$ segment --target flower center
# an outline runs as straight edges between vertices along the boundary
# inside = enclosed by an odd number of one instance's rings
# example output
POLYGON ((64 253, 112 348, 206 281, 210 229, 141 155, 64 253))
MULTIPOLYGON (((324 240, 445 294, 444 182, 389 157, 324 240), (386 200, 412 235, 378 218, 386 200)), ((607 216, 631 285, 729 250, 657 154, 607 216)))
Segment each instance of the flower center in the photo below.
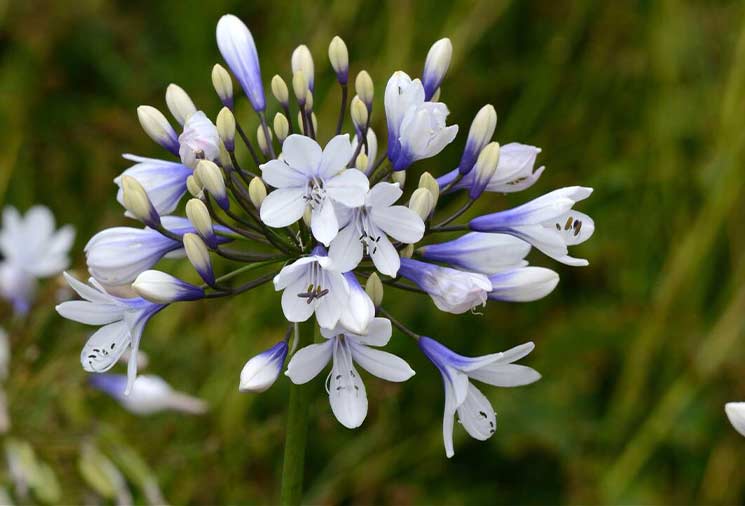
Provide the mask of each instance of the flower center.
POLYGON ((315 300, 320 299, 329 293, 329 288, 323 288, 323 280, 324 278, 321 267, 316 261, 310 266, 309 279, 309 283, 306 291, 298 293, 297 296, 301 298, 305 298, 307 304, 311 304, 315 300))
POLYGON ((376 253, 381 236, 374 233, 374 229, 370 223, 367 213, 363 208, 357 218, 360 231, 359 239, 363 246, 364 250, 364 254, 369 256, 376 253))
POLYGON ((326 191, 323 186, 323 182, 314 178, 313 180, 309 182, 304 197, 303 197, 307 204, 314 210, 322 205, 326 198, 326 191))

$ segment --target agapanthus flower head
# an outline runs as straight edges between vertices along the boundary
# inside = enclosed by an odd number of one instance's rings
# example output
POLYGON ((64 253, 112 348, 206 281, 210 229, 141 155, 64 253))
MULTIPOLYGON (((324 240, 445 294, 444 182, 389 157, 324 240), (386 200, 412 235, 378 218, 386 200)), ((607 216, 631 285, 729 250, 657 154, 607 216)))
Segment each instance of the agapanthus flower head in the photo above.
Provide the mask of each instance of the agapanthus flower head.
MULTIPOLYGON (((421 79, 413 79, 403 70, 391 69, 382 99, 383 107, 373 107, 376 95, 372 75, 363 68, 349 84, 349 50, 338 36, 328 46, 329 63, 338 84, 342 103, 333 129, 317 116, 321 94, 314 94, 325 66, 301 43, 289 57, 291 74, 272 76, 271 90, 276 102, 267 105, 256 46, 247 25, 231 14, 220 18, 216 31, 217 45, 229 69, 214 65, 211 78, 221 104, 216 111, 193 102, 183 89, 171 84, 165 96, 169 111, 183 129, 179 135, 158 109, 143 106, 137 111, 146 133, 177 159, 161 160, 128 156, 135 163, 116 180, 122 187, 120 199, 131 215, 148 226, 144 229, 118 227, 98 233, 85 248, 92 278, 88 286, 68 276, 68 281, 85 300, 62 303, 57 310, 70 319, 101 327, 84 347, 81 359, 86 371, 105 372, 130 347, 135 356, 146 321, 169 305, 199 299, 236 297, 272 281, 288 330, 284 338, 247 361, 240 375, 241 391, 263 392, 276 382, 289 356, 286 374, 296 384, 306 383, 332 363, 326 384, 333 413, 346 428, 360 427, 367 414, 368 400, 357 366, 380 378, 400 383, 415 374, 404 360, 380 349, 392 338, 412 337, 441 372, 446 385, 445 452, 452 456, 452 426, 456 411, 469 434, 484 440, 494 432, 496 420, 490 404, 468 378, 499 386, 525 385, 540 377, 532 369, 512 363, 532 351, 532 343, 503 353, 471 358, 458 355, 430 338, 422 337, 387 310, 398 298, 382 289, 430 297, 440 311, 486 313, 489 301, 526 302, 550 295, 560 276, 548 268, 529 265, 526 258, 532 247, 570 266, 587 264, 568 255, 568 248, 588 240, 595 226, 589 217, 572 209, 575 203, 589 196, 592 189, 576 186, 557 190, 505 212, 488 207, 489 192, 518 192, 535 184, 544 168, 534 169, 539 147, 494 140, 498 113, 490 104, 481 108, 457 149, 463 150, 459 166, 448 172, 410 174, 416 162, 435 157, 456 140, 459 126, 447 124, 449 111, 442 88, 454 49, 447 37, 436 42, 427 55, 421 79), (258 127, 249 134, 234 111, 240 98, 233 94, 231 72, 257 114, 258 127), (154 269, 161 258, 184 253, 195 272, 191 278, 154 269), (303 337, 308 325, 317 325, 325 341, 313 344, 303 337), (179 209, 186 190, 191 195, 184 209, 189 220, 167 215, 179 209), (371 126, 384 120, 388 135, 378 137, 371 126), (456 199, 468 197, 455 212, 447 212, 456 199), (141 296, 121 297, 112 294, 132 289, 141 296), (495 211, 481 216, 466 215, 472 209, 495 211), (238 143, 243 143, 249 155, 242 157, 238 143), (103 285, 123 285, 110 292, 103 285)), ((137 368, 130 357, 127 390, 132 390, 137 368)))

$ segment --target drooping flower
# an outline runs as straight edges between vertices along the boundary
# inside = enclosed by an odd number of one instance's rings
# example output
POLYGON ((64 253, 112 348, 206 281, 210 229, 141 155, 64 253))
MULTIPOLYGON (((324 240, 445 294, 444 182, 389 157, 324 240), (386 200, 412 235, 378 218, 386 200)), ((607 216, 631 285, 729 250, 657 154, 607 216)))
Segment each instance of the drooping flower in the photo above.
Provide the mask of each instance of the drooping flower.
POLYGON ((12 303, 15 311, 20 314, 24 314, 28 311, 35 292, 37 279, 46 278, 58 274, 69 265, 68 252, 74 240, 75 232, 73 227, 69 225, 56 229, 54 217, 49 209, 43 206, 33 206, 23 217, 14 207, 6 207, 3 212, 2 228, 0 232, 0 296, 12 303))
POLYGON ((130 348, 130 357, 127 374, 128 380, 125 395, 130 393, 137 374, 137 353, 144 327, 150 318, 166 306, 162 304, 155 304, 139 297, 133 298, 122 298, 111 295, 93 278, 89 279, 90 286, 83 283, 65 272, 65 277, 69 285, 85 300, 64 302, 55 307, 58 313, 68 319, 90 325, 102 326, 88 340, 81 352, 81 363, 85 371, 98 373, 108 371, 117 361, 124 351, 130 348))
POLYGON ((283 290, 281 302, 283 311, 287 320, 293 322, 300 322, 308 320, 314 313, 318 322, 321 327, 331 328, 335 327, 348 301, 350 290, 348 283, 342 274, 333 268, 332 262, 326 255, 326 251, 321 245, 314 249, 311 255, 299 259, 282 269, 273 281, 276 291, 283 290))
POLYGON ((197 415, 207 411, 207 403, 201 399, 175 390, 161 377, 153 375, 141 375, 135 380, 130 392, 126 393, 128 379, 126 375, 110 374, 97 374, 90 377, 90 382, 93 387, 106 393, 115 399, 127 410, 136 415, 148 415, 168 410, 197 415))
POLYGON ((332 411, 341 424, 350 429, 359 427, 366 417, 368 405, 365 387, 354 365, 355 363, 372 374, 382 379, 393 382, 402 382, 414 375, 414 371, 404 360, 390 353, 375 349, 386 345, 390 339, 392 331, 390 321, 384 318, 375 318, 371 323, 366 335, 354 334, 341 327, 331 329, 321 328, 322 335, 328 340, 324 343, 309 345, 297 351, 290 360, 286 374, 296 384, 304 384, 314 378, 325 368, 329 361, 333 362, 327 382, 327 388, 332 411))
POLYGON ((193 169, 195 168, 198 161, 202 159, 212 161, 218 159, 220 152, 220 139, 216 126, 207 117, 202 111, 197 111, 188 118, 185 123, 183 132, 178 138, 180 147, 179 152, 180 157, 183 164, 193 169))
POLYGON ((405 170, 415 161, 432 157, 440 153, 457 136, 458 125, 446 126, 446 118, 449 113, 446 105, 442 103, 425 102, 425 91, 419 79, 412 80, 406 73, 397 70, 388 81, 385 92, 385 107, 388 130, 388 157, 392 164, 394 170, 405 170))
POLYGON ((146 270, 138 275, 131 287, 143 298, 151 302, 162 304, 168 304, 173 302, 182 301, 197 300, 203 298, 205 294, 204 289, 191 284, 164 272, 156 270, 146 270))
POLYGON ((587 260, 574 258, 568 255, 567 246, 579 244, 587 240, 594 233, 594 221, 585 214, 572 209, 575 203, 588 197, 592 192, 591 188, 574 186, 556 190, 515 208, 475 218, 468 223, 472 230, 484 232, 499 232, 513 235, 529 243, 548 256, 568 265, 579 266, 589 265, 587 260))
POLYGON ((322 151, 314 139, 296 134, 287 137, 283 145, 282 160, 272 160, 260 166, 263 180, 277 189, 270 193, 262 203, 260 211, 261 219, 266 225, 277 228, 287 226, 299 220, 308 205, 312 209, 311 218, 311 227, 314 237, 319 241, 328 246, 339 231, 339 223, 334 208, 334 202, 350 207, 358 207, 364 203, 369 184, 367 177, 361 172, 355 169, 345 169, 353 154, 348 134, 333 137, 322 151))
POLYGON ((730 402, 725 405, 725 412, 730 422, 737 432, 744 436, 745 436, 745 402, 730 402))
POLYGON ((492 290, 492 285, 488 278, 482 274, 457 270, 411 259, 402 258, 399 272, 401 276, 412 281, 428 294, 440 310, 456 314, 463 313, 472 309, 479 305, 485 305, 487 298, 487 293, 492 290))
MULTIPOLYGON (((123 158, 137 163, 124 172, 113 181, 119 188, 117 195, 117 201, 124 206, 123 192, 121 186, 122 176, 129 176, 135 178, 143 187, 159 215, 167 215, 175 210, 180 200, 186 192, 186 180, 192 173, 192 169, 183 164, 128 154, 123 155, 123 158)), ((126 214, 131 217, 128 211, 126 214)))
POLYGON ((531 266, 520 266, 501 271, 489 276, 492 287, 488 294, 488 300, 494 300, 512 302, 528 302, 538 300, 546 296, 552 292, 559 282, 559 275, 550 269, 531 266))
POLYGON ((404 194, 397 183, 379 182, 368 192, 363 206, 341 211, 347 214, 346 223, 331 244, 328 254, 339 270, 346 272, 355 269, 366 253, 371 258, 378 271, 389 276, 396 276, 400 265, 399 254, 387 236, 407 244, 413 244, 421 240, 425 229, 424 223, 419 215, 407 207, 393 204, 404 194))
POLYGON ((496 415, 490 402, 477 387, 470 383, 469 378, 494 386, 505 387, 512 387, 530 384, 540 379, 541 375, 531 368, 513 363, 529 354, 534 348, 534 344, 529 342, 504 352, 476 357, 467 357, 458 354, 433 339, 423 336, 418 341, 420 349, 441 373, 445 390, 445 405, 443 423, 443 437, 447 458, 453 457, 454 453, 452 434, 456 411, 460 421, 470 436, 479 440, 487 440, 496 430, 496 415))
POLYGON ((447 242, 427 245, 420 248, 419 252, 422 258, 430 261, 443 262, 462 269, 489 275, 511 267, 528 265, 524 260, 531 248, 530 244, 516 237, 505 234, 472 232, 447 242))
POLYGON ((263 392, 272 386, 278 378, 284 364, 288 351, 288 345, 286 340, 281 340, 270 348, 256 355, 246 362, 240 374, 239 390, 242 392, 263 392))

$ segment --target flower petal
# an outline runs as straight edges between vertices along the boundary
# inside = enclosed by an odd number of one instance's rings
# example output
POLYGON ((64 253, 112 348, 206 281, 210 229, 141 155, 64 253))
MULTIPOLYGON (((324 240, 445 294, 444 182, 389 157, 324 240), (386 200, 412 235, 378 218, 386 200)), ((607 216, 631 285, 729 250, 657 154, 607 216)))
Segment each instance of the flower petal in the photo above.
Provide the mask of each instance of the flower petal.
POLYGON ((276 188, 288 188, 297 187, 304 188, 305 185, 309 178, 308 174, 297 170, 284 161, 275 159, 259 166, 262 172, 262 178, 267 184, 276 188))
POLYGON ((491 404, 481 391, 470 383, 468 386, 468 394, 465 401, 457 410, 461 422, 466 431, 474 438, 481 441, 489 439, 493 435, 496 430, 496 415, 491 404))
POLYGON ((123 319, 123 311, 121 306, 113 304, 104 304, 85 301, 67 301, 60 304, 56 307, 57 312, 65 318, 81 323, 91 325, 104 325, 123 319))
POLYGON ((304 276, 298 279, 284 289, 281 299, 281 304, 285 318, 291 322, 300 322, 308 320, 313 313, 315 305, 308 302, 306 298, 300 297, 297 295, 307 291, 307 278, 304 276))
POLYGON ((309 137, 297 134, 292 134, 286 138, 282 146, 282 156, 286 163, 297 171, 310 176, 315 175, 322 158, 322 152, 321 148, 317 142, 309 137))
POLYGON ((287 226, 299 220, 302 216, 305 210, 306 202, 303 198, 305 194, 304 189, 292 188, 282 188, 271 191, 261 204, 260 213, 261 220, 267 225, 274 228, 279 228, 287 226))
MULTIPOLYGON (((329 246, 330 242, 335 238, 339 230, 339 226, 332 202, 328 199, 325 199, 320 206, 314 209, 311 215, 311 229, 314 237, 324 245, 329 246)), ((264 205, 262 203, 262 210, 264 205)))
POLYGON ((399 183, 379 182, 370 189, 366 197, 365 205, 369 207, 387 207, 392 205, 400 198, 403 193, 399 183))
POLYGON ((352 338, 349 342, 354 361, 370 373, 382 379, 393 382, 402 382, 407 380, 415 374, 407 362, 395 355, 387 352, 367 347, 365 345, 356 343, 352 338))
POLYGON ((352 429, 360 426, 366 417, 368 406, 365 387, 353 364, 351 352, 348 341, 340 339, 335 339, 329 342, 334 342, 333 365, 329 385, 329 399, 333 413, 341 424, 348 428, 352 429))
POLYGON ((130 329, 124 321, 117 321, 101 328, 92 335, 84 346, 81 352, 81 362, 83 369, 89 372, 104 372, 112 367, 118 360, 130 344, 131 340, 130 329))
POLYGON ((423 236, 425 227, 424 222, 418 214, 405 206, 391 206, 389 207, 373 207, 370 214, 372 219, 376 225, 388 235, 399 241, 409 244, 414 244, 421 240, 423 236))
POLYGON ((298 350, 292 357, 288 364, 286 374, 294 384, 302 384, 306 383, 315 377, 325 368, 332 356, 334 343, 333 339, 325 342, 317 344, 312 344, 298 350))
POLYGON ((335 136, 328 142, 323 151, 322 156, 317 171, 317 175, 323 179, 330 179, 346 168, 354 153, 354 149, 351 144, 348 134, 344 134, 335 136))
POLYGON ((363 257, 363 245, 359 238, 359 230, 355 223, 350 223, 340 231, 331 243, 329 248, 328 255, 332 262, 332 268, 340 272, 347 272, 353 270, 359 264, 363 257))
POLYGON ((356 169, 346 169, 341 173, 327 180, 325 188, 330 198, 349 207, 357 207, 363 205, 369 188, 369 180, 362 172, 356 169))

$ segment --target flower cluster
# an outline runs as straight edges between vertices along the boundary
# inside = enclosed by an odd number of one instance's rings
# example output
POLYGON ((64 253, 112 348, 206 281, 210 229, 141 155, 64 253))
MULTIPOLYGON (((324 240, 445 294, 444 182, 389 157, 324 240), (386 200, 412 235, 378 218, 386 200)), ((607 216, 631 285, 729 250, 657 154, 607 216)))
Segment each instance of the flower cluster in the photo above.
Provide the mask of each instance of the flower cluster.
POLYGON ((315 63, 307 46, 300 46, 291 54, 291 85, 275 74, 270 86, 277 111, 270 125, 258 54, 250 30, 236 16, 226 15, 217 23, 217 46, 232 75, 222 65, 214 65, 211 81, 223 106, 213 121, 178 85, 167 86, 166 104, 177 126, 155 107, 141 105, 137 114, 145 132, 176 159, 169 161, 125 155, 134 164, 115 179, 126 216, 139 220, 145 228, 118 227, 94 235, 85 249, 91 279, 88 285, 68 276, 68 282, 84 300, 62 303, 57 310, 69 319, 100 327, 80 353, 84 370, 100 373, 110 369, 127 349, 131 350, 126 391, 136 390, 137 352, 147 320, 173 303, 238 295, 271 281, 281 296, 282 312, 289 325, 285 338, 247 362, 240 375, 240 390, 258 392, 271 387, 287 363, 286 374, 295 385, 310 381, 331 365, 326 381, 331 409, 340 423, 351 429, 363 424, 369 403, 358 367, 386 381, 403 382, 415 374, 406 361, 382 349, 392 337, 394 327, 410 338, 441 373, 445 389, 444 442, 447 456, 454 455, 452 436, 455 415, 473 438, 487 440, 496 430, 496 415, 489 401, 470 380, 501 387, 523 386, 541 378, 532 368, 514 364, 534 349, 530 342, 502 353, 467 358, 405 326, 382 305, 384 285, 430 297, 439 310, 459 315, 492 301, 527 302, 547 296, 558 284, 558 274, 548 268, 529 266, 526 257, 533 247, 567 266, 587 265, 587 261, 570 256, 567 248, 587 240, 595 230, 592 218, 572 208, 593 191, 586 187, 560 188, 519 206, 456 223, 478 199, 491 192, 508 193, 527 189, 539 179, 544 168, 534 168, 539 148, 514 142, 502 146, 492 140, 498 118, 492 105, 482 107, 470 126, 458 167, 437 178, 423 172, 415 186, 405 184, 413 163, 436 156, 456 139, 459 126, 448 124, 449 109, 440 98, 440 86, 451 63, 451 40, 442 38, 429 50, 421 79, 396 70, 387 82, 383 96, 387 145, 381 152, 372 124, 374 89, 372 78, 364 69, 354 79, 355 96, 351 99, 348 49, 340 37, 334 37, 327 52, 342 95, 337 125, 326 128, 315 115, 315 63), (203 283, 189 283, 154 268, 163 257, 185 255, 203 283), (257 115, 256 136, 235 116, 234 76, 257 115), (315 317, 322 340, 297 349, 297 324, 315 317), (454 214, 442 216, 437 203, 463 197, 464 203, 454 214), (174 215, 186 193, 185 218, 174 215), (226 263, 237 267, 219 276, 226 263), (125 298, 121 286, 133 288, 125 298))

